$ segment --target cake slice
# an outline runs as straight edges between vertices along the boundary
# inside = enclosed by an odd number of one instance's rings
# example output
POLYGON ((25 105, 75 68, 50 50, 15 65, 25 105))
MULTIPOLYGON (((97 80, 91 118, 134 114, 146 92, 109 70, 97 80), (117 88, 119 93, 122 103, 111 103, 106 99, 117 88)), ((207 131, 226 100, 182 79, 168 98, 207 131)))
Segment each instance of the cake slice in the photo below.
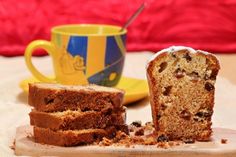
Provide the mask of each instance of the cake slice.
POLYGON ((95 85, 79 86, 74 86, 54 84, 44 83, 36 83, 32 84, 29 84, 29 92, 28 101, 29 105, 33 106, 36 110, 40 111, 51 112, 59 111, 74 110, 88 111, 89 110, 100 111, 105 108, 111 108, 118 109, 122 108, 122 104, 124 95, 124 91, 118 89, 100 86, 95 85))
POLYGON ((163 50, 154 55, 148 63, 147 68, 147 75, 150 92, 150 99, 152 111, 152 115, 155 127, 155 128, 159 133, 166 136, 170 139, 192 140, 205 141, 209 140, 212 132, 211 127, 211 119, 213 112, 215 87, 215 83, 218 72, 220 68, 217 58, 212 54, 202 51, 180 46, 175 46, 163 50))
POLYGON ((103 137, 107 137, 112 133, 110 132, 115 132, 114 128, 108 129, 107 130, 103 129, 93 129, 77 130, 73 130, 61 131, 63 130, 54 131, 47 128, 34 127, 34 136, 35 142, 39 143, 46 144, 61 146, 71 146, 88 144, 92 143, 103 138, 103 137))
POLYGON ((107 110, 102 112, 100 111, 88 111, 84 112, 78 111, 71 111, 71 110, 60 112, 56 112, 50 113, 33 110, 30 113, 30 124, 39 127, 44 128, 48 128, 54 130, 78 130, 82 129, 101 128, 105 128, 112 125, 121 125, 125 124, 125 119, 126 117, 125 112, 125 108, 122 112, 118 113, 112 113, 112 110, 107 110))

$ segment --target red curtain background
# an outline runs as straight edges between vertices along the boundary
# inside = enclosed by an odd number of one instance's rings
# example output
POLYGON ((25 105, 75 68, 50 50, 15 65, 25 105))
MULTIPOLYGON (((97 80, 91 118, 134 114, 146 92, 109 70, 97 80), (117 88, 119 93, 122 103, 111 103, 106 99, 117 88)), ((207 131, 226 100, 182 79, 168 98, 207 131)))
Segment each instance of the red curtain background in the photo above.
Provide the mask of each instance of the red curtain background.
MULTIPOLYGON (((153 51, 157 51, 172 45, 183 45, 205 50, 215 53, 236 53, 236 0, 197 0, 146 0, 147 6, 146 8, 128 29, 128 34, 127 45, 128 51, 141 51, 146 50, 153 51)), ((96 23, 122 25, 131 15, 145 0, 56 0, 0 0, 0 55, 9 56, 23 55, 26 45, 31 41, 37 39, 50 39, 50 28, 56 25, 72 23, 96 23)), ((36 55, 44 55, 45 53, 37 50, 36 55)))

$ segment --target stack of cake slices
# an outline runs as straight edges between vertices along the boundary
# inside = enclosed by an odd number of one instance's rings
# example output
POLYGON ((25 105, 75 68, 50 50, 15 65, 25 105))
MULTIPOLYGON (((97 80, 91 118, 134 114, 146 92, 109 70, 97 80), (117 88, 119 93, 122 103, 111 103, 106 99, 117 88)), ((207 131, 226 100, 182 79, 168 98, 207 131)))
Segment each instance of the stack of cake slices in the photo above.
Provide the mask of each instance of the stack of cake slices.
POLYGON ((125 107, 122 105, 124 94, 122 90, 94 85, 82 86, 67 86, 55 84, 43 83, 36 83, 32 84, 29 84, 29 96, 28 100, 29 104, 35 108, 30 113, 30 124, 33 125, 35 142, 41 143, 62 146, 70 146, 93 143, 100 140, 104 137, 110 137, 115 136, 116 131, 120 130, 124 131, 128 130, 125 124, 126 114, 125 107))

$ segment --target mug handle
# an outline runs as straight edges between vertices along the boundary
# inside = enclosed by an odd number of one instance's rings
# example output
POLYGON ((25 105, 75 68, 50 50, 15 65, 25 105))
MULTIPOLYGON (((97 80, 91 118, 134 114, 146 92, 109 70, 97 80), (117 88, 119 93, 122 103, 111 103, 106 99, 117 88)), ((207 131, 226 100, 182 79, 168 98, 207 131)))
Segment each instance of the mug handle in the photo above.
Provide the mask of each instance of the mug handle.
POLYGON ((27 46, 27 47, 25 51, 24 58, 25 56, 25 61, 28 68, 35 78, 36 78, 40 81, 45 82, 52 83, 56 81, 56 78, 50 78, 46 76, 40 72, 36 69, 32 62, 32 54, 35 50, 41 48, 39 49, 44 49, 49 55, 53 57, 55 54, 55 49, 53 45, 48 41, 42 40, 36 40, 32 42, 27 46))

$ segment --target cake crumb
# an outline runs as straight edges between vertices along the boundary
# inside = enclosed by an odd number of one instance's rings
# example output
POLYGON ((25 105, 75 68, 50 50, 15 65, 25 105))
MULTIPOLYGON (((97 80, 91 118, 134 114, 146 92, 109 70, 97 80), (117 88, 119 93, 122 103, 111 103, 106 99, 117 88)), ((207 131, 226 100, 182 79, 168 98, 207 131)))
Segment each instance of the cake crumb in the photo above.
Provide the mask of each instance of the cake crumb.
POLYGON ((156 140, 152 137, 148 137, 144 142, 145 145, 155 145, 156 144, 156 140))
POLYGON ((145 129, 142 128, 138 129, 135 133, 136 136, 140 136, 144 135, 144 130, 145 129))
POLYGON ((221 139, 221 143, 223 144, 227 144, 228 140, 226 139, 221 139))
POLYGON ((99 144, 99 145, 108 146, 112 145, 112 140, 109 139, 105 137, 104 136, 102 140, 99 144))
POLYGON ((158 148, 162 148, 166 149, 170 147, 171 146, 167 143, 169 142, 159 142, 157 145, 158 148))
POLYGON ((148 122, 143 126, 136 125, 131 124, 128 126, 130 130, 130 128, 132 128, 132 132, 129 132, 129 134, 120 130, 116 132, 114 137, 110 139, 108 138, 103 138, 101 142, 100 141, 99 146, 112 146, 110 145, 117 146, 122 146, 128 148, 135 148, 135 146, 141 145, 145 145, 152 146, 160 148, 167 149, 171 147, 177 146, 181 144, 182 143, 183 145, 183 142, 179 141, 171 141, 163 134, 159 134, 155 132, 155 130, 154 126, 152 122, 148 122))

